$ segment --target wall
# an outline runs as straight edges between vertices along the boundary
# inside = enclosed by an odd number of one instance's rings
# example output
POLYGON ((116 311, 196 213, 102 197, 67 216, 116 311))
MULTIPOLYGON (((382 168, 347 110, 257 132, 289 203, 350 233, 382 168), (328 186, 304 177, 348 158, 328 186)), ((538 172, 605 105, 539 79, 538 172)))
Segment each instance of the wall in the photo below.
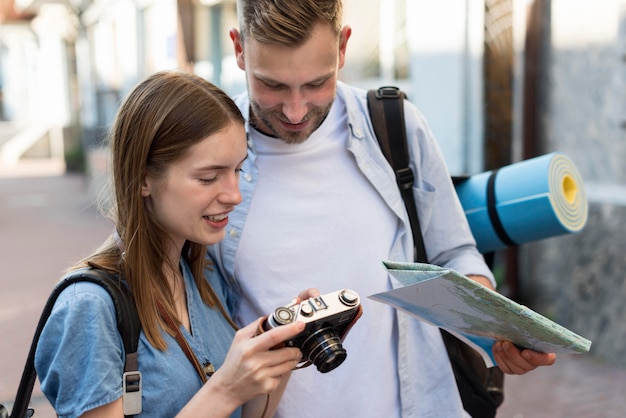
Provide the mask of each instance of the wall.
POLYGON ((623 162, 626 158, 626 1, 608 0, 589 2, 552 0, 552 44, 549 68, 548 112, 542 122, 545 129, 545 146, 547 151, 562 150, 574 161, 582 175, 589 202, 589 218, 585 229, 579 234, 553 238, 521 248, 521 298, 534 308, 592 341, 591 355, 626 368, 626 306, 623 302, 626 291, 626 172, 623 162))

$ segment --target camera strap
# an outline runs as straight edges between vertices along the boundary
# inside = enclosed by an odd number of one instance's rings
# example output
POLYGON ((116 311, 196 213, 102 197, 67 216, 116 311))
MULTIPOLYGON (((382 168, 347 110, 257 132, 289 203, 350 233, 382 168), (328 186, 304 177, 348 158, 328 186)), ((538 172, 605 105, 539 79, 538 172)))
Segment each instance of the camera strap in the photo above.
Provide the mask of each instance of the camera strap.
POLYGON ((174 320, 159 300, 156 300, 157 309, 161 317, 164 321, 171 329, 174 334, 174 338, 190 362, 196 370, 203 384, 207 382, 207 377, 213 376, 215 370, 214 366, 209 362, 202 366, 192 350, 184 336, 181 332, 178 324, 174 320))

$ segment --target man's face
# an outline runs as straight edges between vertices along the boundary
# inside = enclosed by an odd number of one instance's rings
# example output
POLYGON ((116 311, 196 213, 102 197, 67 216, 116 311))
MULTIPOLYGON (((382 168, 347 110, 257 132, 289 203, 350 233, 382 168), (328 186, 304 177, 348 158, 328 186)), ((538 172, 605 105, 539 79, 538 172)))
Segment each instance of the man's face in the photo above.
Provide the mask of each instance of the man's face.
POLYGON ((235 30, 231 30, 231 37, 233 41, 239 67, 245 70, 251 106, 251 124, 262 132, 279 138, 288 143, 302 143, 320 126, 331 108, 336 92, 336 84, 339 70, 344 65, 346 44, 351 32, 349 27, 344 28, 339 39, 327 25, 318 24, 314 29, 311 38, 301 46, 292 47, 276 44, 264 44, 250 38, 245 39, 245 47, 241 43, 239 33, 235 30))

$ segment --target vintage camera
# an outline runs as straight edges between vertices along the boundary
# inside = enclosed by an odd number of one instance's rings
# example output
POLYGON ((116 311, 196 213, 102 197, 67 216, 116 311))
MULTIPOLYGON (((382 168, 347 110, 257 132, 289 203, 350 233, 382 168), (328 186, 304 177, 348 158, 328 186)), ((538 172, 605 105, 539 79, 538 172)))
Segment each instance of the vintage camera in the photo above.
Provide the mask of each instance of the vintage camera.
POLYGON ((362 314, 362 308, 358 294, 354 290, 344 289, 338 291, 305 300, 296 304, 278 308, 263 321, 263 329, 267 330, 296 321, 301 321, 305 323, 304 331, 292 339, 284 342, 285 346, 300 348, 304 359, 310 363, 314 364, 321 373, 326 373, 336 368, 345 360, 347 353, 341 343, 349 330, 362 314))

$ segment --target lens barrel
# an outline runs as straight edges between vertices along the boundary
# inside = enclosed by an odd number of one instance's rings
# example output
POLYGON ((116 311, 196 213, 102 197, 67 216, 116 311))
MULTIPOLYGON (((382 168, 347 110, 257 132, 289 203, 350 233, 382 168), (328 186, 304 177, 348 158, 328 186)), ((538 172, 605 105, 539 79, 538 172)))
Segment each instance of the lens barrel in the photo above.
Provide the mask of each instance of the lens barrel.
POLYGON ((321 328, 312 334, 302 343, 301 348, 304 357, 309 359, 317 368, 318 372, 325 373, 333 370, 341 364, 347 358, 347 352, 343 347, 337 331, 333 328, 321 328))

